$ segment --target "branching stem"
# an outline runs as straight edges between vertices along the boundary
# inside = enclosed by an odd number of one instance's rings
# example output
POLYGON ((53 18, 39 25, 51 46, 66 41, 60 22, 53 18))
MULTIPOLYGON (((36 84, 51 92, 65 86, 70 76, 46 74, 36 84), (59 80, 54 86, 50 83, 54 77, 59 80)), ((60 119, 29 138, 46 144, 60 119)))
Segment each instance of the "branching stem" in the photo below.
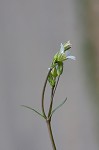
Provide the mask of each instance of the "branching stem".
POLYGON ((52 116, 51 115, 52 107, 53 103, 53 99, 56 89, 57 86, 53 86, 52 88, 51 95, 51 100, 49 110, 48 115, 46 115, 44 107, 44 99, 45 91, 48 79, 50 73, 52 69, 51 67, 47 75, 44 85, 42 93, 42 111, 43 115, 46 120, 47 125, 49 134, 51 141, 53 150, 56 150, 56 146, 54 140, 52 131, 51 126, 51 118, 52 116), (50 115, 51 117, 49 118, 50 115))
POLYGON ((47 75, 44 85, 42 93, 42 112, 45 118, 47 118, 46 113, 45 115, 44 104, 44 96, 47 83, 48 77, 52 69, 50 67, 50 69, 47 75))

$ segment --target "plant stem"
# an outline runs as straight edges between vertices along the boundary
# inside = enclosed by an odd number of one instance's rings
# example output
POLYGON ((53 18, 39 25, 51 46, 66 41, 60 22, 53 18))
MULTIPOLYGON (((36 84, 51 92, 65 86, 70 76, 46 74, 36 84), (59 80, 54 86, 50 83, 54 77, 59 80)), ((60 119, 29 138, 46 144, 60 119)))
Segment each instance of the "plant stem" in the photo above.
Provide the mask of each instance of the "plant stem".
POLYGON ((52 109, 53 101, 53 100, 56 90, 59 80, 60 76, 59 75, 56 83, 54 87, 52 87, 51 96, 51 100, 49 110, 48 115, 48 119, 50 117, 52 109))
POLYGON ((56 150, 56 146, 54 140, 52 131, 51 126, 51 120, 47 120, 46 123, 47 121, 47 125, 49 134, 51 141, 53 150, 56 150))
POLYGON ((53 97, 54 97, 56 90, 60 77, 59 75, 55 86, 54 88, 53 95, 53 97))
POLYGON ((44 97, 46 86, 48 78, 49 75, 52 69, 50 69, 47 75, 44 85, 42 93, 42 112, 45 118, 47 118, 45 113, 44 106, 44 97))
POLYGON ((53 93, 54 87, 52 87, 51 94, 51 98, 49 110, 48 115, 48 119, 50 115, 52 110, 53 100, 54 96, 53 98, 53 93))
MULTIPOLYGON (((50 136, 50 138, 52 145, 53 150, 56 150, 56 146, 54 140, 52 131, 51 126, 51 116, 49 119, 49 117, 51 113, 53 101, 53 95, 54 97, 53 93, 54 87, 52 89, 51 98, 51 102, 49 110, 49 112, 48 116, 46 115, 44 107, 44 99, 45 91, 47 83, 48 78, 50 73, 52 69, 51 67, 50 69, 45 80, 45 81, 42 93, 42 111, 43 115, 46 120, 47 125, 49 134, 50 136)), ((55 95, 55 90, 54 93, 55 95)), ((57 87, 57 86, 56 85, 56 87, 57 87)), ((56 91, 56 88, 55 89, 56 91)))

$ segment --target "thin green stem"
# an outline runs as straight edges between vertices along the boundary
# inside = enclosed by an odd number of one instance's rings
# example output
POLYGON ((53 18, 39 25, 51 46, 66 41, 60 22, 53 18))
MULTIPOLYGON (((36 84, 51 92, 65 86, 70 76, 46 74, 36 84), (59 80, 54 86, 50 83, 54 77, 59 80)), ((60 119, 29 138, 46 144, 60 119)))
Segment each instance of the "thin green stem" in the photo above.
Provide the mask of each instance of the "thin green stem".
POLYGON ((49 134, 51 141, 53 150, 56 150, 56 146, 54 140, 52 131, 51 126, 51 121, 49 120, 47 120, 47 125, 49 134))
POLYGON ((53 85, 51 92, 51 98, 49 110, 48 115, 48 119, 50 115, 52 110, 53 100, 54 97, 53 96, 54 87, 53 85))
POLYGON ((51 100, 49 110, 48 115, 48 119, 51 115, 52 109, 54 94, 55 95, 56 90, 59 80, 60 76, 59 75, 56 83, 54 87, 52 87, 51 96, 51 100))
POLYGON ((58 76, 58 77, 55 87, 54 86, 53 97, 54 97, 56 90, 57 87, 59 82, 60 76, 58 76))
POLYGON ((53 99, 56 89, 58 83, 55 84, 57 85, 52 87, 51 96, 51 101, 48 115, 47 117, 45 112, 44 105, 44 99, 45 91, 48 79, 50 73, 53 68, 50 68, 50 69, 45 80, 45 81, 42 93, 42 111, 43 115, 46 120, 47 125, 49 134, 50 136, 51 141, 53 149, 54 150, 56 150, 56 146, 54 140, 52 131, 51 126, 51 117, 49 118, 50 115, 52 110, 53 100, 53 99))
POLYGON ((50 67, 50 69, 47 75, 44 85, 42 93, 42 112, 45 118, 47 118, 46 113, 45 115, 44 104, 44 96, 47 83, 48 77, 52 69, 50 67))

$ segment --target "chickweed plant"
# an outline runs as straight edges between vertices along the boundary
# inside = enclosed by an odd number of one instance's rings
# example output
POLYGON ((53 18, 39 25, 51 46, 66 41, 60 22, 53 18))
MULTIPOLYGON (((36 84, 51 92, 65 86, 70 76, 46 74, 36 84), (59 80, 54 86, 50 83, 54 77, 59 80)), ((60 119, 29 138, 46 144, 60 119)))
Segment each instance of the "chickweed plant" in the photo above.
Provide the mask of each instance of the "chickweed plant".
POLYGON ((69 59, 76 60, 75 56, 71 56, 70 54, 70 50, 71 46, 70 41, 69 41, 64 44, 61 43, 60 48, 60 49, 54 56, 52 60, 52 62, 50 66, 50 68, 48 68, 48 73, 45 80, 43 88, 42 93, 41 103, 42 113, 39 112, 33 108, 30 107, 25 105, 20 105, 22 106, 29 109, 33 111, 43 118, 46 122, 47 123, 48 131, 49 133, 52 146, 52 148, 53 150, 57 150, 55 142, 52 131, 51 124, 51 120, 53 115, 58 108, 59 108, 66 102, 67 98, 67 96, 64 101, 59 104, 61 105, 58 105, 54 110, 53 107, 53 103, 55 94, 59 81, 61 75, 62 75, 64 67, 64 62, 69 59), (45 106, 44 104, 45 100, 44 95, 45 97, 45 92, 47 84, 48 82, 50 85, 51 90, 50 103, 48 110, 48 113, 45 112, 45 106))

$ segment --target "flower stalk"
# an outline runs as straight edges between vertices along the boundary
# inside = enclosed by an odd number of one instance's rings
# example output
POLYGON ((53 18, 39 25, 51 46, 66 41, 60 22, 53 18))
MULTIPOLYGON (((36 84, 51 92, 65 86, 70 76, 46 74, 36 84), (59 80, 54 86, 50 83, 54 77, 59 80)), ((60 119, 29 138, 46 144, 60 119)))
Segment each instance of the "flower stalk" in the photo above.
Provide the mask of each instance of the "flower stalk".
POLYGON ((54 86, 52 88, 51 93, 51 97, 49 110, 48 115, 45 114, 44 105, 44 96, 47 83, 49 75, 52 69, 50 69, 46 78, 43 89, 42 94, 42 112, 46 120, 47 125, 48 129, 48 131, 52 145, 53 150, 56 150, 56 147, 55 142, 53 136, 51 125, 51 118, 52 116, 51 115, 53 103, 54 93, 55 95, 54 86))
POLYGON ((60 51, 59 51, 54 55, 51 66, 49 69, 48 73, 45 80, 42 92, 42 97, 41 101, 42 113, 41 113, 34 109, 30 107, 25 105, 20 105, 31 110, 38 114, 39 116, 43 117, 46 121, 47 125, 50 138, 52 145, 53 150, 57 150, 53 135, 51 125, 51 120, 53 115, 58 108, 59 108, 66 102, 67 98, 60 104, 55 108, 53 110, 53 105, 54 97, 59 81, 61 74, 62 76, 63 71, 63 67, 64 61, 70 59, 74 60, 76 59, 75 56, 71 56, 69 52, 69 50, 71 47, 70 41, 69 41, 63 45, 61 42, 61 46, 60 51), (45 94, 47 83, 48 81, 51 87, 51 94, 50 103, 48 111, 48 115, 45 111, 45 94))
POLYGON ((51 125, 51 120, 47 120, 46 123, 47 121, 47 125, 49 134, 51 141, 53 150, 56 150, 56 147, 53 135, 51 125))

